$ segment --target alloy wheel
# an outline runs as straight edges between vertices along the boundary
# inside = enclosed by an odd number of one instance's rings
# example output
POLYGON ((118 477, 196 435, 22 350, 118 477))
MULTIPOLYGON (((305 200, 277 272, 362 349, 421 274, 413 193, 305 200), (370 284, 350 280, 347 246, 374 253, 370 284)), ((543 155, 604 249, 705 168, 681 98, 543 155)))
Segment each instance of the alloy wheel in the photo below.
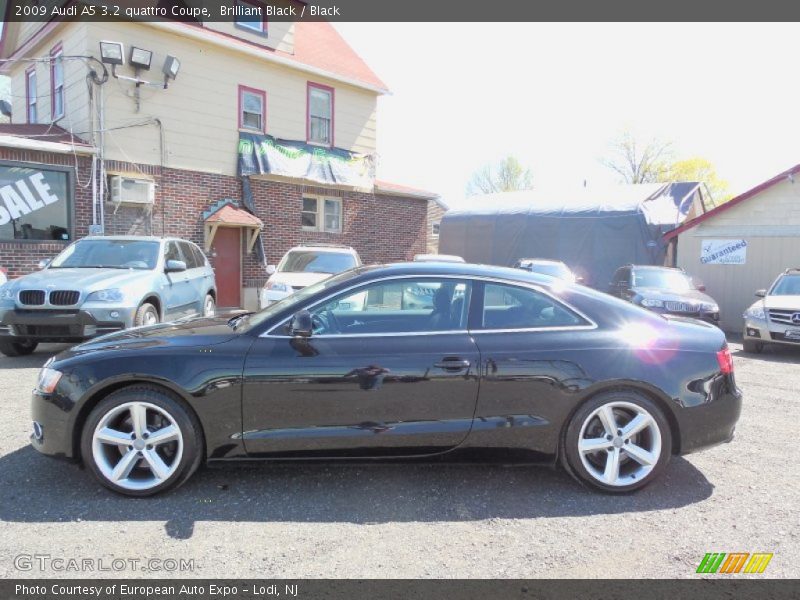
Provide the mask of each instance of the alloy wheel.
POLYGON ((169 479, 177 470, 183 454, 183 436, 175 419, 163 408, 147 402, 128 402, 112 409, 102 417, 94 431, 92 441, 92 453, 94 461, 103 476, 114 484, 128 490, 146 490, 154 488, 169 479))
POLYGON ((657 422, 649 412, 637 404, 621 401, 615 401, 604 404, 591 412, 583 422, 578 440, 578 450, 582 464, 591 477, 603 484, 610 486, 626 486, 644 479, 657 465, 661 452, 662 436, 657 422))

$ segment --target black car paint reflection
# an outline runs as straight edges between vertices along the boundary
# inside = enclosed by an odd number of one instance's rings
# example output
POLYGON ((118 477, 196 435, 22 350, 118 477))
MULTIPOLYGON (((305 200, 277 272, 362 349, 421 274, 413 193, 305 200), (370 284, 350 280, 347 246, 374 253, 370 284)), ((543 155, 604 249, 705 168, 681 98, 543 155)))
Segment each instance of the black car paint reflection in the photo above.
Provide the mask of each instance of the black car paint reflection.
POLYGON ((33 401, 34 419, 46 424, 47 435, 36 446, 43 453, 77 458, 80 429, 92 407, 109 392, 131 383, 149 383, 164 387, 184 399, 201 420, 208 459, 384 458, 489 457, 512 461, 555 462, 565 424, 581 402, 601 391, 624 387, 637 390, 660 403, 674 431, 675 452, 685 453, 729 439, 741 407, 732 374, 722 374, 714 353, 726 343, 720 330, 689 320, 668 320, 594 291, 519 270, 456 264, 415 263, 357 269, 328 281, 324 290, 250 320, 256 324, 233 328, 224 316, 147 328, 97 339, 58 355, 50 366, 65 373, 53 395, 36 394, 33 401), (284 324, 298 310, 310 308, 318 301, 377 279, 411 277, 456 277, 470 282, 468 322, 464 330, 384 336, 315 335, 297 338, 285 332, 284 324), (536 286, 592 319, 586 327, 496 331, 483 329, 480 320, 482 285, 488 279, 513 285, 536 286), (627 330, 631 325, 649 332, 647 339, 633 339, 627 330))

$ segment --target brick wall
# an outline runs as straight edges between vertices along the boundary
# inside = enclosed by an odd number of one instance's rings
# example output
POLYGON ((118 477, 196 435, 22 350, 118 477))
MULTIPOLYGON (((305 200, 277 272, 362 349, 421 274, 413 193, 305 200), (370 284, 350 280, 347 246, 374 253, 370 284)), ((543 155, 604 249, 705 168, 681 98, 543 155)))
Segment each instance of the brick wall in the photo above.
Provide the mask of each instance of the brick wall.
MULTIPOLYGON (((264 223, 263 239, 268 264, 276 264, 289 248, 303 242, 319 242, 351 245, 358 251, 364 264, 407 260, 426 250, 427 202, 419 199, 326 189, 290 183, 253 179, 251 183, 257 215, 264 223), (302 231, 300 218, 303 192, 342 197, 343 226, 341 234, 302 231)), ((105 201, 105 232, 109 235, 170 235, 192 240, 203 247, 202 211, 221 198, 241 199, 241 185, 237 177, 111 161, 106 162, 107 171, 152 178, 156 183, 155 206, 151 209, 115 205, 105 201)), ((0 264, 8 267, 11 276, 16 277, 34 270, 39 260, 53 256, 63 248, 64 243, 0 242, 0 264)), ((73 239, 87 235, 92 216, 91 186, 81 187, 90 181, 91 158, 78 158, 78 175, 75 192, 75 223, 72 233, 73 239)), ((75 156, 35 152, 22 152, 0 147, 0 159, 76 167, 75 156)), ((267 275, 254 254, 244 256, 243 265, 244 287, 260 287, 267 275)))

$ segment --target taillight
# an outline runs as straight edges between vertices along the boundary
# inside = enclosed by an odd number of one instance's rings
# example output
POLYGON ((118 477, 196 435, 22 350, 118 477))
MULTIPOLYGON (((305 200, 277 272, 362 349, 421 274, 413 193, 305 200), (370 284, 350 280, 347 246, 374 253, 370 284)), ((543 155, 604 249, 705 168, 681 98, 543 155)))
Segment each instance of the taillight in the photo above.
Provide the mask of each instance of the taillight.
POLYGON ((717 359, 720 367, 720 371, 724 374, 729 374, 733 373, 733 365, 732 356, 729 349, 727 345, 716 353, 717 359))

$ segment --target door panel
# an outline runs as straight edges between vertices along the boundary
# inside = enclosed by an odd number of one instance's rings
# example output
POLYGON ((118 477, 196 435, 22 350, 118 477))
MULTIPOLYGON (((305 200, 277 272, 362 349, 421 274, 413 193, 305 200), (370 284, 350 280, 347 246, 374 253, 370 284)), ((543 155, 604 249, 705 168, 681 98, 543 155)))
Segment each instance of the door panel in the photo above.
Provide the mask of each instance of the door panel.
POLYGON ((241 253, 242 245, 240 228, 220 227, 216 232, 213 243, 216 254, 213 260, 218 291, 218 307, 237 308, 242 306, 241 297, 241 253))
MULTIPOLYGON (((162 287, 162 297, 164 305, 165 320, 174 320, 188 315, 193 312, 193 297, 187 269, 187 271, 180 272, 164 273, 165 283, 162 287)), ((165 247, 165 256, 164 265, 169 260, 186 261, 178 246, 175 242, 169 242, 165 247)))
POLYGON ((477 399, 479 354, 472 338, 464 333, 379 337, 259 338, 252 347, 245 362, 243 403, 244 439, 248 454, 259 456, 389 456, 431 454, 448 450, 464 440, 470 429, 477 399))

